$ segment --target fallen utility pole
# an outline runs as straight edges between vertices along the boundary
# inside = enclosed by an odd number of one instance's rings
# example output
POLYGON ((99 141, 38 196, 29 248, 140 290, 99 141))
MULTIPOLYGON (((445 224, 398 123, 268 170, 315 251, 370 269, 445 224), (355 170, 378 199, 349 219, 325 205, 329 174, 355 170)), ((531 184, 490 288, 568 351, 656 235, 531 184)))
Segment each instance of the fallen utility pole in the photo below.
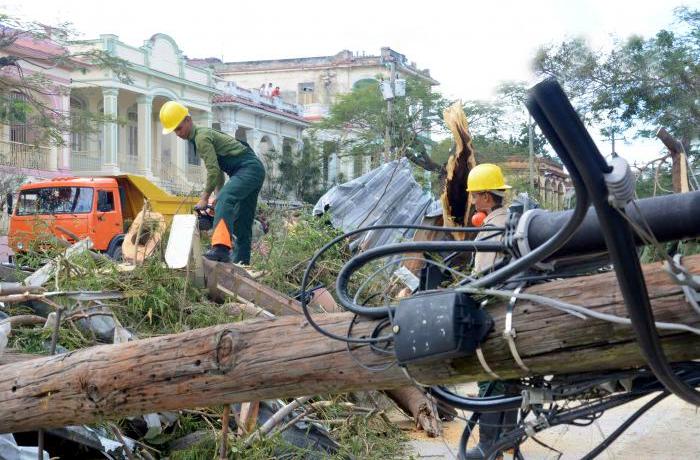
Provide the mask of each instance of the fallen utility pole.
MULTIPOLYGON (((150 412, 283 397, 403 387, 410 383, 402 370, 396 366, 382 372, 371 372, 360 367, 349 354, 344 343, 321 336, 298 315, 221 325, 116 345, 107 345, 0 366, 0 433, 83 424, 150 412)), ((524 301, 517 303, 513 318, 518 352, 531 371, 538 375, 575 373, 634 367, 644 365, 631 327, 590 319, 584 320, 557 310, 524 301)), ((588 307, 597 311, 624 316, 626 311, 613 272, 537 285, 526 291, 588 307)), ((660 263, 645 266, 645 275, 656 320, 698 325, 700 318, 687 303, 680 287, 673 283, 660 263)), ((413 379, 426 384, 491 380, 474 355, 463 359, 409 367, 413 379)), ((506 305, 495 301, 489 309, 497 325, 482 347, 488 365, 504 379, 524 375, 516 364, 503 335, 506 305)), ((671 361, 700 359, 700 336, 682 332, 660 330, 664 349, 671 361)), ((317 315, 318 323, 333 333, 345 335, 352 315, 348 313, 317 315)), ((389 361, 387 355, 376 355, 366 348, 355 348, 354 358, 373 367, 389 361)), ((365 321, 354 325, 354 336, 369 335, 378 321, 365 321)), ((700 256, 685 257, 683 263, 692 272, 700 272, 700 256)))

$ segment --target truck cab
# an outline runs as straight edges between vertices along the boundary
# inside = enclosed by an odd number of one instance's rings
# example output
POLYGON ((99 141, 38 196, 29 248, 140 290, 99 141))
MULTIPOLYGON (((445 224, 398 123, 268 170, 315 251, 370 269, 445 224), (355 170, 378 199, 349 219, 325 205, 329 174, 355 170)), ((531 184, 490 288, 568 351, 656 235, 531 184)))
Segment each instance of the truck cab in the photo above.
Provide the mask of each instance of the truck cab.
POLYGON ((162 214, 168 224, 173 215, 179 213, 191 213, 194 205, 198 200, 196 196, 173 196, 161 189, 144 177, 135 175, 120 175, 105 177, 65 177, 25 184, 20 187, 10 218, 8 237, 9 246, 16 252, 27 251, 33 242, 41 241, 42 236, 55 236, 74 243, 76 238, 90 237, 95 250, 107 253, 110 257, 119 258, 121 251, 121 244, 130 224, 148 200, 152 211, 162 214))
POLYGON ((124 234, 124 225, 123 202, 117 180, 110 177, 103 178, 60 178, 21 185, 10 220, 8 238, 11 248, 16 251, 22 251, 28 248, 31 243, 46 235, 53 235, 74 243, 73 235, 83 238, 90 237, 95 250, 109 253, 114 251, 115 238, 124 234))

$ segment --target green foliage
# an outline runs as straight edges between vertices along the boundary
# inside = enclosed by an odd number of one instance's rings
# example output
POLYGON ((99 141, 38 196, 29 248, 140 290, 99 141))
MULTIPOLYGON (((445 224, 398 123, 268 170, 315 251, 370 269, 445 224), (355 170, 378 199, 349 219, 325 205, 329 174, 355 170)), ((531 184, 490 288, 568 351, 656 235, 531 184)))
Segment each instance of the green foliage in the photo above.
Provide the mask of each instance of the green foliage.
POLYGON ((280 174, 278 180, 282 188, 286 192, 291 193, 297 198, 308 203, 315 203, 321 195, 320 185, 321 171, 320 167, 321 159, 321 151, 318 149, 316 140, 312 138, 307 138, 304 142, 303 147, 300 151, 295 153, 291 151, 284 152, 279 162, 279 166, 280 174))
POLYGON ((319 128, 336 133, 341 150, 358 152, 362 155, 376 157, 384 150, 384 137, 388 125, 391 133, 392 159, 406 156, 420 166, 430 170, 438 170, 440 165, 432 164, 421 139, 422 136, 427 138, 430 132, 444 130, 442 112, 450 103, 438 93, 433 92, 429 83, 417 78, 406 78, 406 96, 395 98, 390 120, 387 103, 383 98, 379 86, 379 81, 369 82, 354 88, 351 92, 340 96, 330 109, 329 117, 320 123, 319 128))
POLYGON ((88 67, 103 69, 111 73, 118 80, 125 83, 132 82, 129 75, 130 65, 127 61, 112 55, 111 52, 87 47, 77 50, 70 46, 83 43, 74 40, 77 34, 69 23, 48 26, 37 22, 22 20, 0 12, 0 51, 6 55, 0 58, 0 125, 22 124, 26 126, 28 135, 25 143, 42 144, 64 145, 67 133, 95 133, 101 130, 104 122, 119 122, 112 117, 81 111, 71 114, 55 108, 50 100, 54 97, 61 97, 69 93, 69 88, 57 84, 45 73, 41 71, 28 72, 24 67, 25 63, 22 56, 13 55, 12 47, 19 41, 29 39, 50 43, 53 49, 51 55, 38 59, 41 67, 52 68, 60 66, 73 70, 85 72, 88 67))
POLYGON ((659 126, 665 126, 690 151, 691 141, 698 139, 700 132, 700 109, 698 97, 700 90, 700 10, 679 8, 675 10, 676 23, 670 28, 659 31, 654 37, 646 38, 635 36, 614 43, 613 49, 608 53, 593 49, 582 39, 573 39, 557 45, 544 46, 538 52, 533 63, 535 71, 540 75, 557 77, 574 100, 582 116, 588 120, 604 124, 606 128, 605 134, 620 133, 633 127, 637 136, 652 137, 659 126))
MULTIPOLYGON (((287 294, 298 291, 304 270, 308 262, 317 250, 341 233, 330 225, 329 221, 323 217, 316 217, 307 212, 303 211, 290 215, 286 218, 279 216, 269 223, 273 230, 263 237, 262 243, 267 247, 267 256, 254 252, 252 263, 256 270, 261 270, 265 274, 261 281, 265 284, 287 294)), ((337 245, 324 254, 318 261, 315 269, 311 274, 309 281, 309 286, 314 286, 320 282, 329 287, 334 286, 335 276, 342 266, 344 260, 348 259, 350 255, 346 245, 337 245)))

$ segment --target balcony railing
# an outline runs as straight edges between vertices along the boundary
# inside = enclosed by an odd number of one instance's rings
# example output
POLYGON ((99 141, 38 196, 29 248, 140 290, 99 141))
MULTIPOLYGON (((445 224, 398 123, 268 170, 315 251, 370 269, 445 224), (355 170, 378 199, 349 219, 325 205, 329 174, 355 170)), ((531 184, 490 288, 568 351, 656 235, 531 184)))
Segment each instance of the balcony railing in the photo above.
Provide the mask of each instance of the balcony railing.
POLYGON ((0 165, 24 169, 49 170, 49 165, 50 147, 41 146, 9 141, 0 141, 0 165))
POLYGON ((204 187, 204 181, 197 177, 203 177, 201 173, 196 170, 196 168, 203 170, 204 168, 200 166, 190 165, 192 169, 188 167, 187 172, 183 171, 178 167, 171 163, 164 161, 160 163, 160 169, 153 172, 158 179, 159 185, 171 193, 178 195, 191 195, 198 194, 204 187))
POLYGON ((301 116, 302 112, 302 108, 300 105, 287 102, 280 97, 272 97, 260 95, 259 90, 255 89, 249 89, 241 87, 230 81, 221 81, 217 86, 227 94, 273 108, 295 115, 301 116))
POLYGON ((139 160, 138 156, 127 154, 120 154, 118 160, 119 169, 124 172, 139 174, 142 170, 139 165, 139 160))
POLYGON ((100 152, 94 151, 71 151, 71 169, 75 171, 100 171, 102 163, 102 156, 100 152))
POLYGON ((203 165, 197 165, 187 164, 187 180, 196 186, 201 186, 203 189, 206 179, 206 170, 203 165))

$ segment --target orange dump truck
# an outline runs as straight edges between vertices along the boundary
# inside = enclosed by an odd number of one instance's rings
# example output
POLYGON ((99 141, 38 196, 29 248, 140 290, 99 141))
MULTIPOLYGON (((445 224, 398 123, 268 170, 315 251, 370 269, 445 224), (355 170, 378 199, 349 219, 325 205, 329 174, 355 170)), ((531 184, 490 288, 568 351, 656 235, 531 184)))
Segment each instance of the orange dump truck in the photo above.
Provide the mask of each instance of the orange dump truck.
POLYGON ((142 176, 130 175, 84 178, 71 177, 57 178, 21 185, 10 218, 8 240, 10 247, 15 251, 23 251, 42 235, 51 234, 73 243, 72 234, 80 238, 91 237, 93 248, 117 259, 121 257, 121 245, 130 224, 143 207, 145 198, 149 201, 150 209, 163 215, 168 223, 174 214, 190 214, 198 198, 176 196, 169 194, 142 176))

